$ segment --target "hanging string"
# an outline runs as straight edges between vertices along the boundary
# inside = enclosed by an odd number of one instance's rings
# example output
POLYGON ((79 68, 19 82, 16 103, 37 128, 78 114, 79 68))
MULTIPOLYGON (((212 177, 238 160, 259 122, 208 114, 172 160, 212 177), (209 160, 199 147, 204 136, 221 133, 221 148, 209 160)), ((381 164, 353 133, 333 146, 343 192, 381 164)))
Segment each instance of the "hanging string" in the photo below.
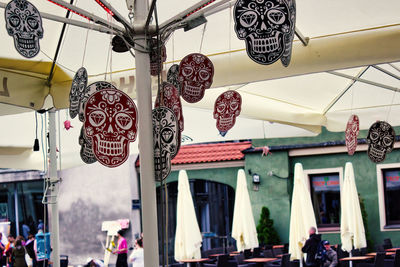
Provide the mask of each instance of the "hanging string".
MULTIPOLYGON (((86 54, 88 39, 89 32, 91 28, 87 28, 86 37, 85 41, 83 54, 81 66, 83 67, 84 65, 85 58, 86 54)), ((94 24, 90 24, 92 28, 92 26, 94 24)), ((88 22, 91 23, 91 21, 88 22)))
POLYGON ((174 53, 175 55, 175 51, 174 38, 175 32, 173 32, 172 35, 172 63, 173 65, 175 60, 175 56, 174 53))
POLYGON ((207 24, 207 21, 204 25, 202 33, 200 45, 199 52, 201 54, 203 42, 204 37, 207 24))
POLYGON ((58 117, 58 151, 59 167, 60 172, 62 169, 62 157, 61 139, 61 123, 60 112, 59 110, 57 111, 58 117))
MULTIPOLYGON (((232 5, 230 1, 229 6, 229 28, 228 32, 229 36, 228 40, 229 50, 229 66, 233 65, 232 64, 232 51, 231 53, 232 49, 231 39, 232 33, 232 5)), ((232 89, 231 88, 231 86, 229 86, 228 90, 232 89)))
POLYGON ((394 101, 397 91, 394 91, 392 96, 391 103, 389 107, 388 113, 386 118, 386 122, 390 123, 389 122, 389 118, 391 111, 394 101))

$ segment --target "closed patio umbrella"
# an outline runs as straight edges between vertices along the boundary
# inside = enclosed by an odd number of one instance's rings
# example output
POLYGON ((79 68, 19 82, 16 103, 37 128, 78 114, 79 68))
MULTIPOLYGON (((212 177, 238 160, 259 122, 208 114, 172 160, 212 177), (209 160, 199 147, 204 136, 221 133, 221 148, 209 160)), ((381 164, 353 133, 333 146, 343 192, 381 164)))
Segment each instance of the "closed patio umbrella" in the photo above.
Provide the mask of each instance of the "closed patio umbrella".
POLYGON ((294 185, 292 197, 291 211, 290 222, 289 245, 289 252, 291 255, 291 259, 300 259, 303 255, 301 250, 303 246, 304 242, 309 236, 309 230, 312 226, 316 228, 316 222, 313 208, 312 204, 309 190, 306 184, 302 164, 297 162, 295 166, 294 177, 294 185))
POLYGON ((185 170, 180 170, 178 180, 177 214, 174 256, 176 261, 180 261, 186 259, 197 259, 201 258, 200 248, 201 246, 202 238, 198 224, 191 194, 187 174, 185 170))
POLYGON ((353 245, 355 249, 366 247, 366 239, 364 226, 360 207, 358 194, 355 182, 354 172, 352 163, 347 162, 345 166, 345 176, 341 194, 341 238, 342 248, 344 251, 351 252, 353 245))
POLYGON ((240 169, 237 176, 237 182, 235 200, 233 220, 232 231, 232 236, 236 241, 238 251, 242 251, 246 249, 251 249, 259 246, 256 228, 252 211, 252 208, 248 192, 246 178, 244 170, 240 169))

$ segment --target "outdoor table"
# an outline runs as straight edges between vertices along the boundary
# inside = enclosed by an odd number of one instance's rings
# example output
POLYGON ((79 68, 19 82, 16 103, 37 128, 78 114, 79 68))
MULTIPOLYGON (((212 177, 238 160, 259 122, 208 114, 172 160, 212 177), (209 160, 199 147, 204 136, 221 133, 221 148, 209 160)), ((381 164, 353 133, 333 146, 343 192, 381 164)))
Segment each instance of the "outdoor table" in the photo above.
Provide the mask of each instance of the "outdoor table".
POLYGON ((232 254, 240 254, 240 251, 231 251, 233 252, 229 252, 232 254))
POLYGON ((284 248, 284 245, 273 245, 272 249, 273 247, 273 249, 276 248, 284 248))
POLYGON ((222 253, 217 253, 219 254, 212 254, 207 256, 212 257, 214 258, 222 255, 226 255, 222 253))
MULTIPOLYGON (((368 253, 365 255, 372 256, 376 256, 377 252, 370 252, 372 253, 368 253)), ((392 256, 390 255, 395 255, 395 252, 388 251, 390 252, 386 252, 386 255, 392 256)))
POLYGON ((190 263, 194 263, 199 264, 201 262, 207 261, 211 259, 208 258, 202 258, 198 259, 184 259, 179 261, 187 264, 185 265, 188 267, 190 267, 190 263))
POLYGON ((386 251, 393 252, 397 252, 395 251, 400 249, 400 248, 389 248, 391 249, 386 249, 386 251))
POLYGON ((349 257, 341 258, 340 261, 360 261, 374 258, 374 256, 367 255, 365 256, 357 256, 349 257))
POLYGON ((264 265, 264 263, 277 260, 277 258, 251 258, 249 259, 245 259, 244 262, 256 263, 258 265, 256 266, 263 267, 264 265))

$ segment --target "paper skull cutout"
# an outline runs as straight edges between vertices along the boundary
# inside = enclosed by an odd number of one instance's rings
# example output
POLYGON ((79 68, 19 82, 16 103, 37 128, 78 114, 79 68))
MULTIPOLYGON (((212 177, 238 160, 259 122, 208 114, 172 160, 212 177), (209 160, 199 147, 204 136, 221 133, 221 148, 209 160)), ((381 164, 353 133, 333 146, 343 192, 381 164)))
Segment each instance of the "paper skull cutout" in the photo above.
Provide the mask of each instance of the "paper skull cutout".
POLYGON ((367 153, 372 162, 378 163, 383 162, 386 156, 386 153, 390 153, 393 149, 395 141, 395 131, 389 123, 382 121, 378 121, 371 125, 367 137, 368 149, 367 153))
POLYGON ((135 141, 137 132, 137 109, 132 99, 122 91, 108 88, 96 92, 90 96, 85 106, 85 118, 84 125, 86 137, 90 138, 92 143, 93 151, 97 160, 102 164, 108 167, 117 167, 126 161, 129 155, 129 143, 135 141))
POLYGON ((166 52, 166 48, 164 44, 161 44, 160 52, 159 48, 157 45, 157 40, 156 38, 152 38, 150 42, 150 74, 153 76, 157 76, 163 69, 163 62, 165 62, 167 57, 166 52))
POLYGON ((245 40, 247 53, 252 60, 260 64, 267 65, 274 63, 284 55, 286 55, 282 62, 285 66, 289 65, 292 42, 294 36, 295 22, 295 5, 294 0, 286 1, 288 0, 238 0, 235 5, 234 10, 235 32, 240 40, 245 40))
POLYGON ((345 133, 345 141, 347 149, 349 155, 353 155, 355 152, 357 145, 357 139, 359 132, 359 119, 357 115, 351 115, 348 121, 345 133))
POLYGON ((180 99, 179 93, 176 87, 172 85, 173 84, 167 82, 163 82, 161 88, 160 92, 157 96, 155 103, 155 107, 163 106, 168 108, 171 109, 174 113, 176 117, 179 124, 179 129, 181 133, 184 129, 184 121, 181 102, 180 99))
POLYGON ((14 41, 14 45, 17 51, 23 56, 27 58, 31 58, 37 55, 40 50, 39 39, 43 38, 43 31, 41 15, 34 5, 29 2, 25 0, 13 0, 7 4, 5 10, 6 28, 9 35, 13 37, 14 41))
POLYGON ((152 112, 153 127, 154 149, 154 160, 155 174, 156 180, 160 181, 165 179, 169 174, 171 170, 171 160, 178 152, 177 146, 179 137, 178 132, 179 134, 178 124, 174 113, 171 109, 164 107, 154 108, 152 112))
POLYGON ((81 98, 83 95, 87 86, 88 76, 86 69, 82 66, 76 73, 72 81, 72 83, 69 97, 70 103, 69 113, 71 118, 75 118, 79 111, 79 106, 81 98))
POLYGON ((217 128, 220 132, 222 136, 225 136, 226 132, 231 129, 235 125, 236 117, 240 114, 242 101, 239 93, 233 90, 229 90, 221 94, 216 100, 214 106, 214 112, 213 114, 215 119, 217 120, 216 125, 217 128))
POLYGON ((177 88, 179 93, 180 94, 181 94, 179 78, 179 65, 175 64, 173 64, 169 69, 167 73, 167 81, 177 88))
POLYGON ((183 58, 179 66, 179 81, 181 85, 181 95, 183 99, 189 103, 195 103, 199 101, 203 98, 205 90, 206 89, 210 88, 213 81, 214 69, 212 62, 205 56, 201 54, 197 53, 192 53, 183 58))
POLYGON ((80 154, 80 156, 82 160, 84 163, 91 164, 97 161, 97 160, 93 152, 91 139, 86 137, 84 133, 84 127, 82 126, 79 138, 79 143, 81 147, 80 154))
POLYGON ((79 105, 79 120, 83 122, 84 120, 84 113, 85 105, 90 96, 96 92, 101 90, 108 89, 113 89, 117 90, 117 88, 113 85, 112 84, 105 81, 99 81, 89 85, 89 86, 85 88, 83 95, 81 95, 81 97, 79 105))

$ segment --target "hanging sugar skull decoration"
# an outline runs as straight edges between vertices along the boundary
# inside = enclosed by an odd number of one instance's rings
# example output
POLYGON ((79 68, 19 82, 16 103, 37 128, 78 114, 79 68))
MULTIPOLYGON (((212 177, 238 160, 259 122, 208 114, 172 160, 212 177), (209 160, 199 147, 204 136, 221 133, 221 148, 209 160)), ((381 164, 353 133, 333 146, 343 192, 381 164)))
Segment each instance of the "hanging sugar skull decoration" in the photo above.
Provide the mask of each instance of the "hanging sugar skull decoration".
POLYGON ((178 127, 178 123, 175 116, 174 112, 170 109, 165 107, 161 107, 153 109, 152 113, 153 127, 154 149, 154 160, 155 174, 156 180, 160 181, 166 178, 169 174, 171 170, 171 159, 177 155, 178 151, 179 131, 178 127))
POLYGON ((353 155, 355 152, 357 145, 357 139, 359 132, 359 119, 357 115, 351 115, 347 123, 347 125, 345 133, 345 141, 347 149, 349 155, 353 155))
POLYGON ((93 152, 91 139, 86 137, 84 133, 84 127, 82 126, 79 138, 79 143, 81 147, 80 152, 80 156, 83 162, 87 164, 91 164, 97 161, 97 160, 93 152))
POLYGON ((231 129, 235 125, 236 117, 240 114, 242 101, 239 93, 233 90, 229 90, 221 94, 216 100, 214 106, 214 112, 213 114, 215 119, 217 120, 216 125, 217 128, 220 132, 222 136, 225 136, 226 132, 231 129))
POLYGON ((9 35, 13 37, 14 41, 14 45, 17 51, 23 56, 27 58, 31 58, 37 55, 40 50, 39 39, 43 38, 43 31, 41 15, 40 14, 36 7, 29 2, 25 0, 13 0, 6 5, 5 12, 6 28, 9 35))
POLYGON ((163 68, 163 62, 165 62, 167 57, 166 53, 166 49, 165 45, 160 43, 158 47, 157 39, 156 38, 152 38, 150 42, 150 73, 152 76, 156 76, 161 73, 161 72, 163 68))
POLYGON ((295 23, 295 4, 294 0, 237 0, 234 9, 235 32, 240 40, 245 40, 247 53, 252 60, 260 64, 267 65, 272 64, 281 58, 283 66, 288 66, 290 60, 292 43, 294 35, 295 23))
POLYGON ((367 136, 368 148, 367 153, 372 162, 378 163, 383 162, 385 158, 387 153, 390 153, 393 149, 395 141, 395 131, 389 123, 382 121, 378 121, 371 125, 367 136))
POLYGON ((126 161, 129 155, 129 143, 135 141, 137 130, 137 109, 132 99, 120 90, 108 88, 96 92, 90 96, 85 106, 84 119, 84 132, 87 138, 91 139, 93 151, 97 160, 106 167, 117 167, 126 161))
POLYGON ((167 81, 177 88, 179 93, 180 95, 181 93, 180 89, 179 74, 179 65, 175 64, 173 64, 169 69, 167 73, 167 81))
POLYGON ((201 54, 197 53, 192 53, 183 58, 179 66, 179 81, 181 85, 181 95, 183 99, 189 103, 195 103, 201 100, 203 97, 206 89, 210 88, 213 81, 214 69, 212 62, 205 56, 201 54))
POLYGON ((87 86, 88 76, 86 69, 82 66, 76 73, 72 81, 72 83, 69 97, 70 103, 69 113, 71 118, 75 118, 79 111, 79 107, 81 99, 84 93, 87 86))
POLYGON ((90 96, 96 92, 101 90, 108 89, 112 89, 117 90, 117 88, 113 85, 105 81, 99 81, 89 85, 89 86, 85 88, 84 92, 81 96, 80 102, 79 105, 79 120, 83 122, 84 120, 84 113, 85 105, 90 96))
POLYGON ((178 90, 175 86, 170 83, 166 82, 163 82, 161 88, 160 92, 157 96, 155 103, 155 107, 163 106, 168 108, 172 110, 174 113, 177 119, 179 127, 181 133, 184 129, 184 120, 183 116, 182 107, 178 90))

